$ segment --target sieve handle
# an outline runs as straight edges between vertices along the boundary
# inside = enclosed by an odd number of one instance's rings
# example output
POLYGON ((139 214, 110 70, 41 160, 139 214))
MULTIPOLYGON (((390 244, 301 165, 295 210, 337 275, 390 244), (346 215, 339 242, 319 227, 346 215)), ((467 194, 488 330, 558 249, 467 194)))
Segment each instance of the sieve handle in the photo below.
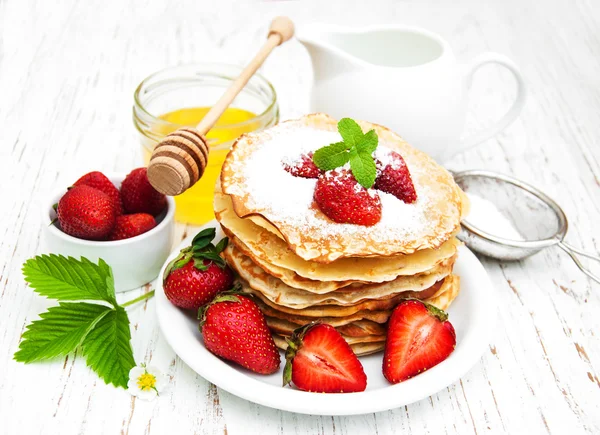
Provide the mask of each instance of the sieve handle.
POLYGON ((576 254, 595 260, 600 262, 600 256, 585 252, 572 246, 568 244, 563 241, 558 243, 558 246, 566 252, 572 259, 581 271, 589 277, 595 281, 600 284, 600 277, 594 274, 582 264, 579 258, 576 254))

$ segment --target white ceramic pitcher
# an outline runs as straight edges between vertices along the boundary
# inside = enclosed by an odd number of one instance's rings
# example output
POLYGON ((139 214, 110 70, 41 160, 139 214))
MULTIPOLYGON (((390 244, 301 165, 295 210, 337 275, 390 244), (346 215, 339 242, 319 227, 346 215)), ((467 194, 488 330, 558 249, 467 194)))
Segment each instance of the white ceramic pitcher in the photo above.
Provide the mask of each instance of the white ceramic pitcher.
POLYGON ((300 28, 297 34, 299 40, 310 52, 314 69, 314 84, 311 97, 312 111, 326 113, 336 118, 348 117, 366 120, 387 126, 413 145, 427 152, 440 162, 495 135, 516 119, 525 101, 525 85, 517 66, 506 56, 495 53, 483 53, 466 66, 458 63, 448 43, 436 34, 419 28, 398 26, 383 26, 355 29, 320 24, 300 28), (496 63, 508 68, 515 76, 517 84, 517 97, 509 111, 493 125, 469 137, 461 138, 464 128, 467 108, 468 90, 473 74, 478 68, 487 63, 496 63))

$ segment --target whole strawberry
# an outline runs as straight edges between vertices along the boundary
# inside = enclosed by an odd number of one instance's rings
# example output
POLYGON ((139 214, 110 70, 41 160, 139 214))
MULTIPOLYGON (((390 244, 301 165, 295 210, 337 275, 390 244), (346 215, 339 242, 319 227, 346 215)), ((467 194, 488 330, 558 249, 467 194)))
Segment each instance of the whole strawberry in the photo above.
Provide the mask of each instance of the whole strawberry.
POLYGON ((408 204, 416 202, 417 196, 411 176, 407 166, 401 155, 393 151, 389 155, 389 162, 385 164, 378 160, 376 162, 378 173, 375 183, 374 188, 391 194, 400 200, 408 204))
POLYGON ((380 199, 377 193, 366 189, 358 183, 350 171, 343 169, 337 169, 320 175, 315 186, 314 197, 316 204, 323 213, 332 220, 339 223, 348 223, 369 226, 374 225, 381 220, 382 208, 380 199))
POLYGON ((153 188, 148 179, 146 168, 137 168, 130 172, 121 184, 121 196, 125 212, 130 213, 147 213, 155 216, 159 214, 166 208, 167 204, 166 196, 153 188))
POLYGON ((145 213, 139 213, 135 214, 117 216, 115 225, 111 233, 108 238, 110 240, 120 240, 130 238, 144 233, 154 228, 157 224, 153 216, 145 213))
POLYGON ((411 299, 401 302, 394 310, 389 320, 383 362, 383 373, 386 379, 392 383, 402 382, 431 368, 443 361, 452 353, 456 345, 456 336, 454 328, 448 320, 445 312, 433 306, 420 301, 411 299))
POLYGON ((272 374, 280 368, 280 356, 273 339, 263 314, 255 303, 247 297, 233 294, 220 294, 198 315, 201 319, 200 327, 206 348, 215 355, 234 362, 250 370, 260 374, 272 374))
POLYGON ((120 192, 110 180, 102 173, 98 171, 94 171, 86 174, 79 178, 74 184, 75 186, 86 185, 97 189, 108 195, 114 203, 118 215, 123 214, 123 209, 120 192))
POLYGON ((181 308, 197 311, 200 307, 211 301, 217 293, 231 288, 233 281, 233 273, 219 254, 227 247, 228 238, 223 238, 216 246, 211 243, 215 236, 215 228, 210 228, 199 232, 192 241, 192 245, 182 250, 178 256, 166 268, 163 278, 163 286, 166 297, 172 303, 181 308))
POLYGON ((57 215, 58 221, 63 232, 75 237, 88 240, 105 240, 111 232, 115 224, 116 216, 117 212, 114 203, 109 196, 97 189, 84 185, 71 187, 59 201, 57 207, 57 215))
POLYGON ((301 390, 312 392, 339 393, 359 392, 366 390, 367 380, 362 364, 339 332, 329 324, 309 324, 296 330, 288 342, 288 348, 286 352, 286 362, 283 381, 284 386, 292 382, 301 390))
POLYGON ((284 169, 293 176, 305 178, 318 178, 322 171, 317 167, 313 161, 313 154, 311 151, 310 153, 301 155, 299 160, 293 164, 285 163, 283 165, 284 169))

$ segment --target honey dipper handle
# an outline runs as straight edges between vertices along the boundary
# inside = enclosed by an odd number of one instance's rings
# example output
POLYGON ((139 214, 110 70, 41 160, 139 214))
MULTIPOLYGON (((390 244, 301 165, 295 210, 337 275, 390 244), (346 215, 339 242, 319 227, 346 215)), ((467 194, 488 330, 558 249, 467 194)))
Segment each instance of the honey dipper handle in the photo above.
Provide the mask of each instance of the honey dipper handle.
POLYGON ((197 126, 197 130, 202 134, 206 134, 213 126, 219 118, 267 58, 273 49, 291 38, 294 32, 294 27, 292 21, 286 17, 277 17, 272 21, 267 40, 260 50, 226 91, 197 126))
POLYGON ((274 48, 290 39, 294 32, 294 24, 288 17, 276 17, 271 23, 267 40, 260 50, 201 121, 196 128, 182 128, 166 136, 154 149, 148 168, 148 179, 155 189, 167 195, 174 196, 182 193, 196 183, 203 174, 208 161, 209 149, 205 135, 213 126, 269 55, 274 48))

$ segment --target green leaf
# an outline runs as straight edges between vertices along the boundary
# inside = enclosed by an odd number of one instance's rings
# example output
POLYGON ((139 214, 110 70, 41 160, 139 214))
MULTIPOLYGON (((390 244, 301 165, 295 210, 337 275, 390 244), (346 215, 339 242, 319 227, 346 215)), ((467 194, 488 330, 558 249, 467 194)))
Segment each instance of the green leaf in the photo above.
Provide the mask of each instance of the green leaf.
POLYGON ((365 134, 360 142, 356 146, 358 153, 365 153, 372 154, 376 149, 378 145, 378 137, 375 130, 371 130, 365 134))
POLYGON ((338 130, 348 148, 354 147, 362 139, 364 135, 360 126, 353 119, 349 118, 342 118, 338 123, 338 130))
POLYGON ((376 178, 376 166, 371 153, 365 152, 358 152, 356 148, 350 149, 350 164, 352 173, 360 185, 367 189, 373 186, 376 178))
POLYGON ((225 260, 218 254, 214 252, 203 252, 196 255, 200 258, 210 260, 214 262, 219 266, 222 268, 226 265, 225 260))
POLYGON ((106 383, 126 388, 129 376, 129 372, 135 365, 132 348, 130 342, 131 337, 127 312, 121 307, 116 307, 104 316, 100 320, 84 339, 82 347, 87 363, 106 383))
POLYGON ((97 265, 82 256, 80 261, 71 257, 67 258, 61 255, 50 254, 35 257, 26 261, 23 266, 23 272, 25 279, 36 292, 43 296, 54 299, 67 300, 102 300, 117 306, 114 291, 114 282, 110 267, 101 259, 97 265))
POLYGON ((209 267, 203 264, 203 260, 200 258, 195 258, 193 259, 194 263, 194 267, 199 270, 204 271, 206 271, 208 268, 209 267))
POLYGON ((58 306, 52 307, 46 312, 40 315, 41 319, 32 322, 27 328, 22 337, 19 350, 13 355, 16 361, 27 363, 44 360, 66 355, 76 349, 99 321, 112 310, 103 305, 80 302, 81 303, 62 303, 58 306))
POLYGON ((348 145, 344 142, 339 142, 323 147, 314 152, 313 161, 318 168, 324 171, 328 171, 344 165, 349 160, 348 145))
POLYGON ((227 237, 224 237, 224 238, 220 240, 216 246, 216 253, 218 253, 218 254, 224 251, 224 250, 227 246, 229 241, 227 237))
POLYGON ((194 238, 192 242, 192 246, 196 249, 201 249, 209 245, 216 235, 216 231, 214 227, 212 228, 207 228, 199 232, 194 238))

